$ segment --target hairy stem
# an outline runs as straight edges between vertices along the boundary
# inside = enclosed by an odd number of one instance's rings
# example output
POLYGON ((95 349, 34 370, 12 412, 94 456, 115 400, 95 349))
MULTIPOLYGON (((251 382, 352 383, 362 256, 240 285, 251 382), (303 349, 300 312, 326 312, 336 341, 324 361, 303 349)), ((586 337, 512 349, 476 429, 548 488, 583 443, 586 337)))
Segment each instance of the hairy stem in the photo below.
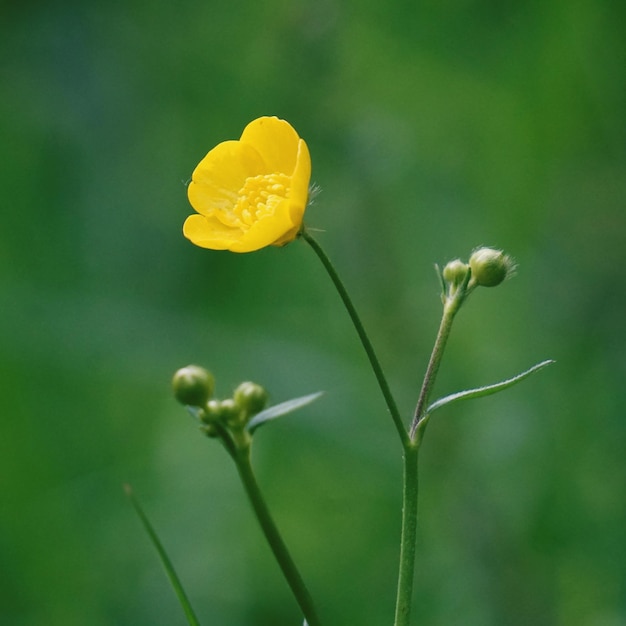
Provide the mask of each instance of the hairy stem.
POLYGON ((450 333, 454 316, 456 312, 452 309, 445 307, 434 346, 430 358, 425 375, 409 433, 412 440, 415 436, 418 426, 423 417, 423 413, 427 405, 436 377, 450 333))
POLYGON ((401 543, 395 619, 394 626, 408 626, 410 622, 411 607, 415 566, 418 497, 418 445, 411 443, 405 447, 404 456, 403 497, 401 543))
POLYGON ((418 501, 418 453, 424 428, 426 424, 424 412, 426 408, 449 336, 454 318, 467 294, 467 283, 465 282, 457 291, 445 297, 442 318, 425 375, 409 433, 409 442, 404 444, 403 504, 400 559, 395 620, 394 626, 409 626, 415 567, 416 540, 418 501))

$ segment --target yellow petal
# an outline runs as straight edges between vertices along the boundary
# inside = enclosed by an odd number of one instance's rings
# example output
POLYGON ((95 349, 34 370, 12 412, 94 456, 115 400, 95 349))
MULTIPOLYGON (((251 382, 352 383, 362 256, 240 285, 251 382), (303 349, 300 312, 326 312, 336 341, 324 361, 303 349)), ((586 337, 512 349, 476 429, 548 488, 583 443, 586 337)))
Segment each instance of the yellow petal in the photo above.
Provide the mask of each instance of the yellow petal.
POLYGON ((240 142, 251 145, 262 157, 268 168, 267 173, 279 172, 291 175, 295 168, 298 151, 299 137, 294 128, 287 122, 276 117, 261 117, 248 124, 241 135, 240 142))
POLYGON ((241 238, 241 231, 238 229, 230 229, 214 218, 206 217, 202 215, 194 214, 187 218, 183 226, 183 232, 184 236, 197 246, 210 249, 219 250, 228 250, 232 244, 241 238))
POLYGON ((288 231, 292 230, 295 226, 292 220, 290 211, 291 205, 289 199, 276 197, 276 203, 273 207, 273 212, 259 219, 241 236, 240 241, 229 249, 235 252, 247 252, 254 251, 267 246, 276 244, 277 240, 281 239, 288 231))
POLYGON ((310 155, 306 143, 301 138, 299 142, 296 166, 291 180, 291 184, 289 193, 290 207, 290 219, 293 224, 292 228, 285 232, 273 245, 281 246, 295 239, 301 227, 304 214, 308 201, 308 196, 311 168, 310 155))
POLYGON ((307 144, 301 139, 298 145, 297 162, 292 177, 289 196, 296 210, 300 211, 299 219, 301 222, 308 201, 308 197, 311 172, 311 160, 307 144))
POLYGON ((215 250, 229 250, 233 252, 251 252, 274 244, 286 231, 295 227, 290 218, 290 204, 288 199, 277 199, 273 212, 258 220, 247 230, 243 231, 238 228, 228 228, 216 218, 199 215, 192 215, 187 218, 183 227, 183 235, 197 246, 215 250))
POLYGON ((230 210, 237 201, 239 191, 248 177, 264 173, 266 166, 261 156, 252 146, 236 141, 226 141, 213 148, 202 160, 194 171, 188 189, 189 202, 196 211, 204 215, 211 215, 216 209, 230 210))

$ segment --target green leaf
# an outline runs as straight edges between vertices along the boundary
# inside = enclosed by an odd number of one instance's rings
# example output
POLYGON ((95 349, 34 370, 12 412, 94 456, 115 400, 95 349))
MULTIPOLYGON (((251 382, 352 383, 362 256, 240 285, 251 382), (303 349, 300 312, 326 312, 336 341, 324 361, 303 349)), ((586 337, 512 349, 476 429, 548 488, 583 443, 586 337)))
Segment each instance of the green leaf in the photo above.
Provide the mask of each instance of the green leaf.
POLYGON ((170 583, 176 594, 190 626, 201 626, 191 606, 188 598, 180 580, 157 534, 139 503, 130 485, 126 484, 124 489, 132 504, 145 530, 153 544, 160 558, 170 582, 170 583))
POLYGON ((444 397, 431 404, 426 410, 425 415, 429 415, 434 411, 444 406, 456 401, 481 397, 491 395, 508 388, 520 382, 535 372, 555 362, 552 360, 546 360, 536 365, 516 376, 498 383, 469 390, 458 392, 444 397))
POLYGON ((247 429, 251 434, 260 426, 267 422, 283 416, 303 407, 317 400, 324 392, 317 392, 301 397, 292 399, 266 409, 254 416, 247 425, 247 429))

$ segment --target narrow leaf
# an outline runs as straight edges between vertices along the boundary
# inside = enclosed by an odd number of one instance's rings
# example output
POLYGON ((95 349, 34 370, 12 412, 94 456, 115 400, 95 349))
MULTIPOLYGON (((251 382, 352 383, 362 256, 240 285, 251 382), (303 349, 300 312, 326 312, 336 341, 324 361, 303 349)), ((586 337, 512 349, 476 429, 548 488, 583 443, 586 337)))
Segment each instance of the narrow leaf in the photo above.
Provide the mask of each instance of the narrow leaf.
POLYGON ((188 598, 180 580, 157 534, 139 503, 130 485, 126 484, 124 489, 154 547, 157 551, 170 582, 170 583, 176 594, 190 626, 200 626, 199 622, 191 606, 188 598))
POLYGON ((491 395, 508 388, 520 382, 535 372, 553 363, 553 360, 546 360, 534 366, 522 373, 514 377, 498 383, 469 390, 458 392, 444 397, 431 404, 426 411, 424 415, 429 415, 434 411, 444 406, 456 401, 481 397, 491 395))
POLYGON ((325 392, 318 392, 301 397, 292 399, 266 409, 254 416, 247 425, 248 432, 252 433, 260 426, 267 422, 283 416, 312 403, 320 397, 325 392))

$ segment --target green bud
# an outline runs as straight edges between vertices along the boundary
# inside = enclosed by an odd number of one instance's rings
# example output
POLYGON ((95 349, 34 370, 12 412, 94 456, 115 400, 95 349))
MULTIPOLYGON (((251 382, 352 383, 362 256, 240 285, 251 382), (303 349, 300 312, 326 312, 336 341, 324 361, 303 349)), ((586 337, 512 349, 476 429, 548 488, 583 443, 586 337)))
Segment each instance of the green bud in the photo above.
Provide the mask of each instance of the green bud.
POLYGON ((216 400, 209 400, 206 404, 201 412, 200 419, 205 424, 212 424, 218 420, 219 420, 221 415, 220 402, 216 400))
POLYGON ((190 365, 180 369, 174 375, 172 383, 175 397, 178 401, 184 405, 199 407, 203 407, 211 396, 214 388, 214 379, 210 372, 198 366, 190 365))
POLYGON ((448 283, 453 285, 457 285, 461 284, 467 275, 469 267, 466 263, 463 263, 460 259, 456 259, 447 263, 442 272, 443 279, 448 283))
POLYGON ((226 399, 219 402, 218 413, 218 418, 221 422, 233 424, 239 421, 241 412, 240 408, 233 399, 226 399))
POLYGON ((511 257, 507 255, 502 251, 489 248, 481 248, 474 251, 470 257, 469 264, 472 271, 472 278, 478 286, 493 287, 501 283, 515 271, 515 264, 511 257))
POLYGON ((200 419, 202 423, 201 430, 210 437, 219 437, 222 431, 220 426, 231 426, 241 421, 241 412, 239 408, 232 399, 220 400, 209 400, 201 413, 200 419))
POLYGON ((265 389, 256 383, 250 382, 242 382, 237 388, 234 393, 234 401, 248 417, 255 415, 264 409, 268 399, 268 395, 265 389))

